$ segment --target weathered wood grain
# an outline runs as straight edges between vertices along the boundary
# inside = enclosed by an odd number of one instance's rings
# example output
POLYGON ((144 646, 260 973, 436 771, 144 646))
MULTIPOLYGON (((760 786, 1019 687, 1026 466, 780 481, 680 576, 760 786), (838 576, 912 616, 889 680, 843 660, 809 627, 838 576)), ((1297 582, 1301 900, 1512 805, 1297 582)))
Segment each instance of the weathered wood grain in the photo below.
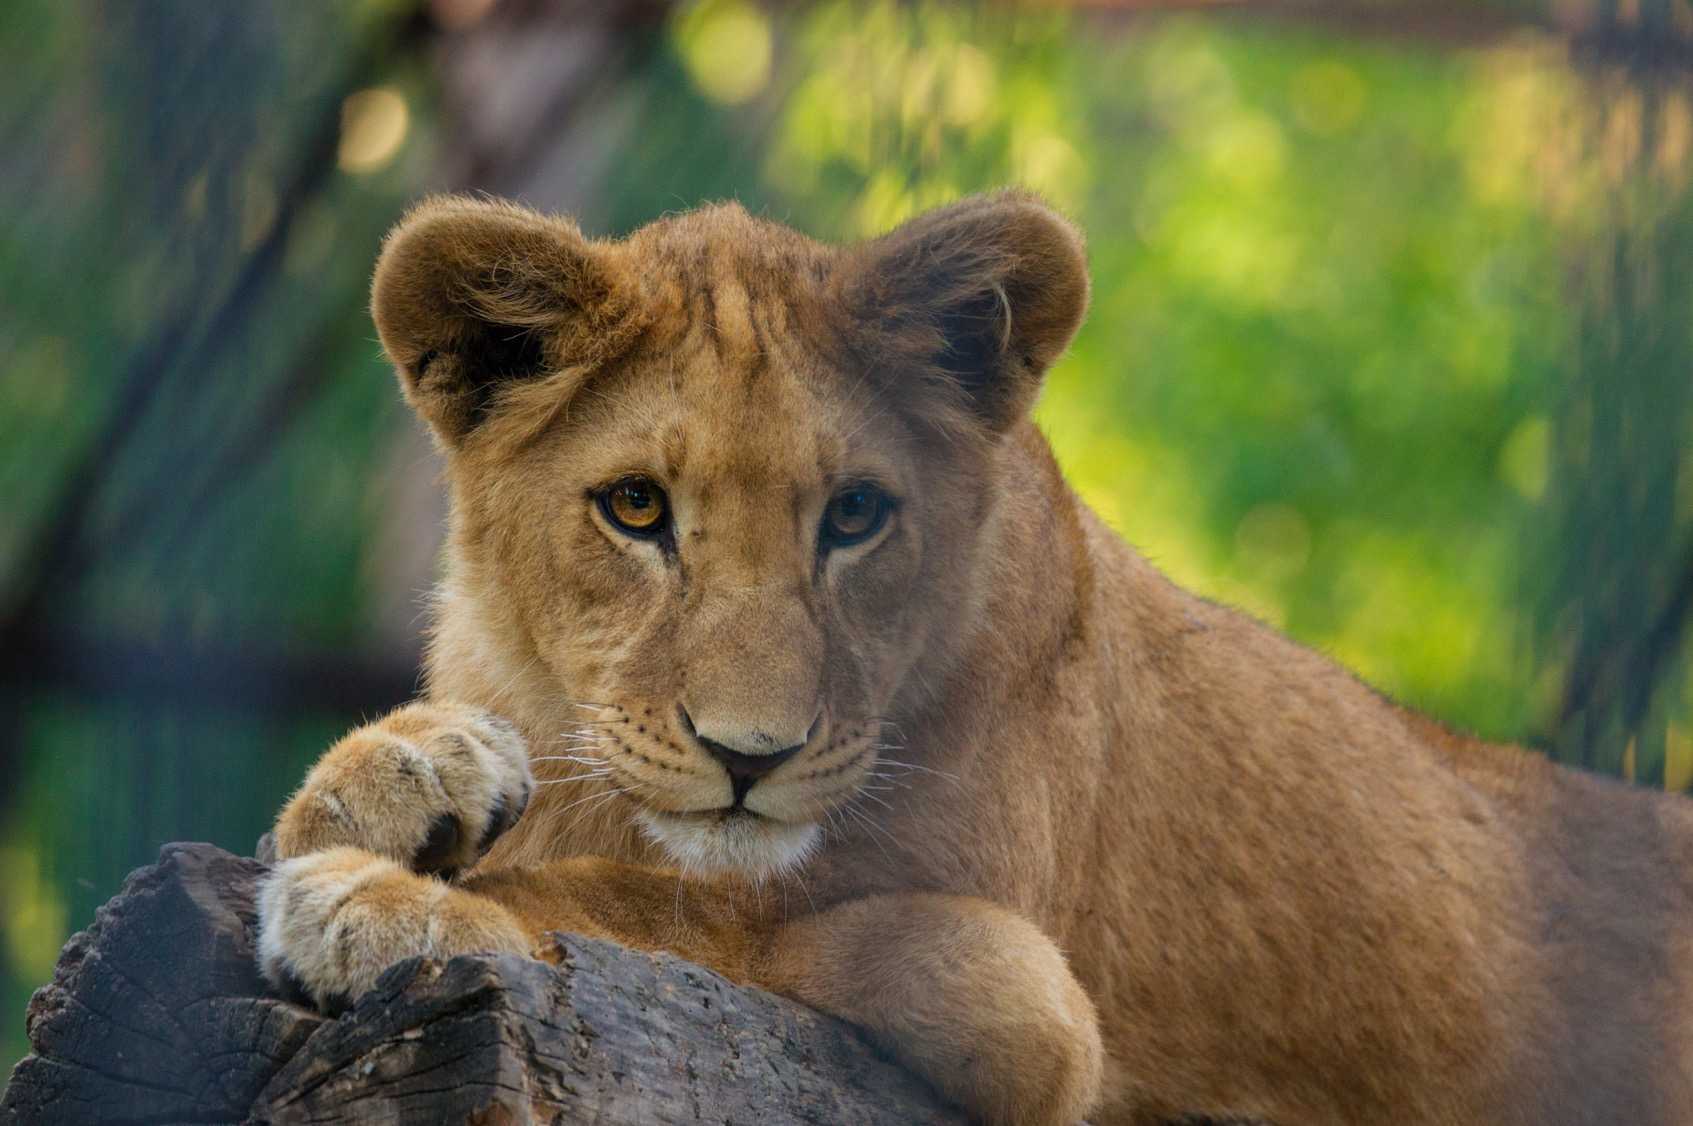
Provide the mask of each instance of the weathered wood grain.
POLYGON ((557 965, 508 956, 401 962, 349 1011, 333 1021, 272 995, 255 968, 253 891, 265 866, 206 845, 171 845, 156 865, 137 870, 89 928, 67 943, 51 984, 36 992, 26 1018, 33 1051, 14 1070, 0 1102, 0 1124, 101 1122, 397 1123, 418 1121, 656 1123, 950 1123, 963 1121, 921 1082, 880 1056, 848 1026, 763 991, 741 988, 692 963, 571 936, 555 936, 557 965))

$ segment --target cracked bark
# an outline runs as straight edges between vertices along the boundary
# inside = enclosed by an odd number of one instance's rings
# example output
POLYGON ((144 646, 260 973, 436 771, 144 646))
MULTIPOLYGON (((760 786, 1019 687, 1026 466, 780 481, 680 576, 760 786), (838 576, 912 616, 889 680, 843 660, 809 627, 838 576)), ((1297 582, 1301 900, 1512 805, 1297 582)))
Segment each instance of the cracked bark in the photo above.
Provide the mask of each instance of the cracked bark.
POLYGON ((17 1065, 0 1100, 0 1124, 126 1122, 136 1123, 549 1122, 875 1123, 962 1122, 924 1084, 877 1054, 850 1027, 781 998, 733 985, 710 971, 669 955, 651 955, 568 935, 556 936, 558 965, 509 956, 402 961, 343 1017, 332 1021, 273 995, 255 968, 253 891, 265 866, 206 845, 167 845, 158 864, 139 870, 63 952, 52 982, 34 995, 26 1019, 33 1052, 17 1065))

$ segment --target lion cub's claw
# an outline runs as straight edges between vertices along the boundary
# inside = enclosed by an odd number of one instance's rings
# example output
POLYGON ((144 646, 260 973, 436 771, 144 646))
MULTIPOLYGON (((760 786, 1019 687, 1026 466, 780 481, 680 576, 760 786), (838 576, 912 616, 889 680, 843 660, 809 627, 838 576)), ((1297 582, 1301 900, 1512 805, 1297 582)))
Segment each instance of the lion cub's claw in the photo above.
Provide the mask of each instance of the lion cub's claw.
POLYGON ((514 727, 481 710, 418 703, 349 734, 318 763, 280 817, 275 834, 277 857, 285 859, 343 845, 364 849, 403 863, 413 871, 448 876, 470 866, 522 815, 534 788, 525 743, 514 727))
MULTIPOLYGON (((449 877, 466 866, 466 838, 461 817, 451 813, 443 812, 435 815, 423 844, 411 857, 410 866, 413 871, 449 877)), ((496 800, 470 856, 470 862, 485 853, 495 840, 515 824, 525 810, 531 791, 526 787, 514 803, 507 795, 501 794, 496 800)))

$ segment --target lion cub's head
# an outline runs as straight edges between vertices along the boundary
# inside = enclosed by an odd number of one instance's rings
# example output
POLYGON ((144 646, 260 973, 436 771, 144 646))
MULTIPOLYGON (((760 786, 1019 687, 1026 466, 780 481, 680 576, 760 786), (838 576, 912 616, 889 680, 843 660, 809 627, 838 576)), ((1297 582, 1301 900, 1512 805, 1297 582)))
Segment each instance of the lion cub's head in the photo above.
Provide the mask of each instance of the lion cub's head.
POLYGON ((572 223, 504 204, 449 197, 421 204, 390 235, 375 274, 374 319, 408 397, 446 451, 455 501, 445 613, 474 616, 488 663, 542 683, 589 731, 574 753, 630 802, 645 833, 683 864, 766 873, 800 861, 816 844, 824 814, 853 796, 873 769, 884 722, 945 676, 979 614, 977 569, 989 566, 1006 434, 1023 423, 1043 373, 1076 330, 1088 297, 1083 246, 1073 227, 1031 197, 1010 193, 967 199, 857 247, 831 248, 726 204, 661 220, 620 241, 587 240, 572 223))

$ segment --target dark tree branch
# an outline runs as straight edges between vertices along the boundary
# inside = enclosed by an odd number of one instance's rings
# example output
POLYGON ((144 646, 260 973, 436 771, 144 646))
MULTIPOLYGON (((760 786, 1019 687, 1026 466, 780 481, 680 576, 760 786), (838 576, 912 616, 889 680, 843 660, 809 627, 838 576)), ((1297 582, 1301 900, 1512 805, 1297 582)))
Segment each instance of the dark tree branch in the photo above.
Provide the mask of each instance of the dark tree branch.
POLYGON ((207 703, 284 714, 311 712, 351 715, 385 710, 409 699, 418 691, 418 652, 371 655, 350 650, 285 648, 269 643, 156 643, 120 638, 104 630, 96 636, 58 624, 14 633, 14 643, 0 650, 0 690, 58 690, 72 696, 128 700, 162 707, 203 708, 207 703))
POLYGON ((1591 653, 1573 663, 1566 680, 1557 723, 1558 731, 1583 732, 1586 720, 1613 708, 1625 730, 1636 731, 1647 717, 1654 691, 1677 656, 1684 650, 1693 620, 1693 547, 1688 548, 1679 570, 1679 578, 1645 632, 1631 643, 1591 653))

